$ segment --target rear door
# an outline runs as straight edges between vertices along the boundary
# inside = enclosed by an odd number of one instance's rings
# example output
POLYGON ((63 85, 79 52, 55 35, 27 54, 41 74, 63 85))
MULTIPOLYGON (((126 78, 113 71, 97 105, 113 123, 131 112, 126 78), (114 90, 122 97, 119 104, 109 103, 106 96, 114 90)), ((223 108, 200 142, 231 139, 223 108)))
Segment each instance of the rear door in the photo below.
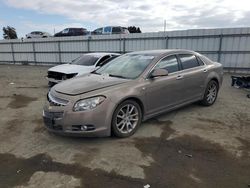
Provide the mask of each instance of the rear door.
POLYGON ((182 82, 180 86, 182 88, 182 92, 181 101, 185 102, 198 99, 203 95, 204 87, 205 87, 204 82, 207 76, 207 71, 203 62, 198 60, 196 56, 193 54, 179 54, 178 56, 181 66, 182 70, 178 76, 177 80, 182 80, 182 82))

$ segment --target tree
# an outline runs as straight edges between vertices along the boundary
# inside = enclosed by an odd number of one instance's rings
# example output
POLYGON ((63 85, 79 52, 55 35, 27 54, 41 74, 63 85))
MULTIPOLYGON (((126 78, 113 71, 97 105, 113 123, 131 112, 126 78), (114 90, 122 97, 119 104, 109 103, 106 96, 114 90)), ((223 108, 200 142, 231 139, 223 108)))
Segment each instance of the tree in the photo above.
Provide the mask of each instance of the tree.
POLYGON ((142 33, 139 27, 137 29, 137 33, 142 33))
POLYGON ((130 33, 141 33, 141 31, 139 27, 131 26, 129 26, 128 29, 130 33))
POLYGON ((7 27, 3 27, 3 38, 6 39, 17 39, 17 34, 15 28, 8 26, 7 27))

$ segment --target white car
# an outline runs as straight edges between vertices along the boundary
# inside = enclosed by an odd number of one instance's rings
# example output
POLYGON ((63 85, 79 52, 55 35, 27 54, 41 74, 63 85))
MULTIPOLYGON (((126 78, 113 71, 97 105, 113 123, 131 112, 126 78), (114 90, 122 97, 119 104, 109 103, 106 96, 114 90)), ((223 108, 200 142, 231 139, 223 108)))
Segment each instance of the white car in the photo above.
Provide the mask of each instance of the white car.
POLYGON ((27 39, 32 38, 45 38, 53 36, 52 35, 46 32, 38 31, 34 31, 28 34, 26 34, 26 38, 29 38, 27 39))
POLYGON ((70 63, 59 65, 48 69, 48 73, 47 78, 49 87, 50 86, 52 86, 64 80, 89 73, 97 69, 120 55, 119 53, 103 53, 99 52, 101 53, 88 53, 81 56, 77 58, 70 63))

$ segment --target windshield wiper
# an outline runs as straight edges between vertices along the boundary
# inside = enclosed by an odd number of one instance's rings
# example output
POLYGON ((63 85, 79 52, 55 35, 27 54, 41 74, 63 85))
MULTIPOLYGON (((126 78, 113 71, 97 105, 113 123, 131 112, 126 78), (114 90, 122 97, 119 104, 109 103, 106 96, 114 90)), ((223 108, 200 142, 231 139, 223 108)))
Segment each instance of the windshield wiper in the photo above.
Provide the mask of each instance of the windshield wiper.
POLYGON ((130 79, 129 78, 119 75, 109 74, 110 77, 114 77, 126 79, 130 79))

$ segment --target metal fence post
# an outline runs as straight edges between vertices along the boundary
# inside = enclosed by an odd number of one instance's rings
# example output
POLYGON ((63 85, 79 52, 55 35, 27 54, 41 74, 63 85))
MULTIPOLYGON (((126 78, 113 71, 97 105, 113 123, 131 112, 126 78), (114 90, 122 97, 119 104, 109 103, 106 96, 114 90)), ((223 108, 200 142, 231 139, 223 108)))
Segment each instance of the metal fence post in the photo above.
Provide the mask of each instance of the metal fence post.
POLYGON ((11 50, 13 62, 15 65, 15 57, 14 50, 13 43, 11 43, 11 50))
POLYGON ((123 38, 123 52, 125 55, 126 51, 126 40, 127 39, 123 38))
POLYGON ((87 52, 90 52, 90 44, 91 36, 89 36, 87 40, 87 52))
POLYGON ((61 47, 60 43, 62 42, 58 41, 58 49, 59 61, 60 65, 62 63, 61 54, 61 47))
POLYGON ((165 38, 165 48, 168 49, 168 41, 169 37, 167 35, 165 38))
POLYGON ((218 53, 218 57, 217 61, 220 62, 221 58, 221 55, 222 43, 223 36, 222 33, 219 37, 219 46, 218 53))
POLYGON ((33 54, 34 63, 36 64, 37 63, 36 56, 35 46, 35 42, 32 42, 33 54))
POLYGON ((121 35, 120 33, 119 44, 119 52, 122 53, 122 40, 121 35))

